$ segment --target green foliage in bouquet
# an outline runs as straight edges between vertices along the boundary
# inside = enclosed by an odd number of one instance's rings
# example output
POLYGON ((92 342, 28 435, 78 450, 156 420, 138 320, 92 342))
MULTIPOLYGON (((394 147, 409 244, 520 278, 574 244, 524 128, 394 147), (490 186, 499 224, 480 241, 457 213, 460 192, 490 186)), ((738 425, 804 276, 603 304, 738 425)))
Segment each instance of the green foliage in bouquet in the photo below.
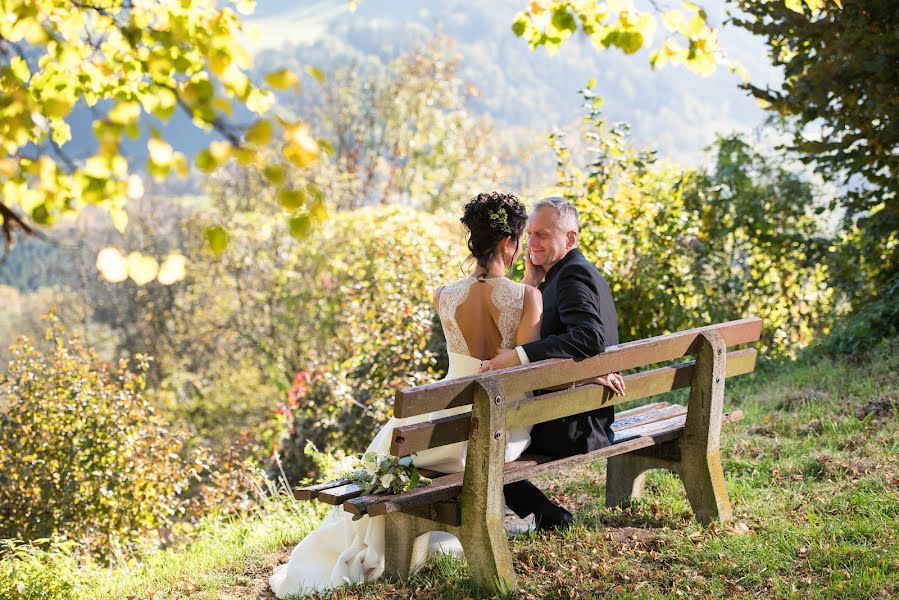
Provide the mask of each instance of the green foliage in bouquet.
POLYGON ((357 462, 357 466, 346 476, 362 486, 366 494, 396 494, 413 489, 419 485, 431 485, 431 479, 422 476, 414 464, 415 454, 400 458, 378 452, 366 452, 357 462))

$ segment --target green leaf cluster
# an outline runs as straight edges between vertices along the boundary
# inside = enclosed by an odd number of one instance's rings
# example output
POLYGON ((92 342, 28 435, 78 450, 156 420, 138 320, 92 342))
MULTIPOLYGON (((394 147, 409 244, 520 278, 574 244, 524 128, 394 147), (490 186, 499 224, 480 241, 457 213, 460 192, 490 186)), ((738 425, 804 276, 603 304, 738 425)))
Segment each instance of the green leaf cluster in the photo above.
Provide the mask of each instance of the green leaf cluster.
POLYGON ((629 141, 626 125, 608 123, 597 109, 590 109, 583 142, 591 148, 585 167, 579 166, 559 135, 553 138, 558 158, 561 191, 575 202, 581 214, 580 248, 603 271, 613 290, 622 340, 630 340, 751 315, 760 316, 765 324, 763 339, 766 352, 791 354, 809 342, 817 332, 826 331, 836 310, 837 295, 829 285, 830 267, 835 256, 809 208, 814 204, 813 188, 774 159, 757 153, 740 135, 721 138, 715 144, 715 168, 705 171, 686 170, 658 160, 652 152, 636 150, 629 141))
MULTIPOLYGON (((57 0, 11 0, 5 3, 0 21, 0 225, 9 244, 17 228, 30 234, 33 225, 47 226, 90 205, 109 211, 121 230, 125 227, 123 208, 127 200, 143 193, 129 173, 135 169, 122 153, 122 140, 148 134, 146 172, 160 180, 172 173, 187 176, 192 163, 163 139, 153 122, 167 121, 177 109, 187 114, 195 127, 221 137, 199 152, 192 164, 201 172, 211 172, 233 159, 241 165, 263 167, 265 151, 273 145, 286 161, 301 169, 316 162, 321 149, 305 123, 270 114, 274 89, 299 86, 298 76, 284 69, 267 74, 264 84, 253 83, 249 75, 253 58, 240 42, 245 33, 238 12, 252 12, 254 2, 205 0, 137 3, 126 0, 102 0, 86 3, 57 0), (70 117, 77 107, 87 107, 94 116, 92 123, 98 150, 86 158, 71 156, 66 144, 71 140, 70 117), (231 122, 235 107, 244 107, 258 118, 246 127, 231 122)), ((221 249, 227 237, 207 234, 211 248, 221 249)), ((321 81, 322 73, 313 69, 309 75, 321 81)))
POLYGON ((826 179, 840 186, 842 192, 831 205, 846 209, 845 235, 855 237, 854 228, 860 229, 862 239, 854 269, 875 284, 867 297, 872 298, 899 273, 899 129, 896 125, 899 48, 899 14, 894 3, 884 0, 849 4, 840 11, 822 0, 806 0, 807 11, 798 0, 787 4, 734 1, 741 10, 733 19, 733 23, 766 40, 773 65, 784 70, 783 84, 773 87, 745 86, 772 114, 772 120, 784 128, 790 137, 782 149, 796 154, 826 179))

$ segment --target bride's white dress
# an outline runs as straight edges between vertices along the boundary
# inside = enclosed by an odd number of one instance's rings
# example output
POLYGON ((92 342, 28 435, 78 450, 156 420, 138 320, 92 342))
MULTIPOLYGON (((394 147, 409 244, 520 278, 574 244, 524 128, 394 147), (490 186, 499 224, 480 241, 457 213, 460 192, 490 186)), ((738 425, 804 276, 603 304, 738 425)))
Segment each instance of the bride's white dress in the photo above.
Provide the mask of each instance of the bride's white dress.
MULTIPOLYGON (((380 577, 384 569, 384 517, 364 517, 354 522, 351 515, 337 505, 318 528, 312 532, 295 547, 288 562, 275 568, 270 580, 271 589, 279 599, 294 594, 313 593, 351 583, 360 583, 380 577)), ((475 278, 469 277, 445 286, 439 297, 439 312, 449 348, 449 369, 444 380, 478 373, 481 361, 471 356, 456 319, 456 309, 467 299, 472 285, 491 285, 490 298, 500 314, 498 326, 503 348, 514 348, 516 330, 521 317, 524 299, 524 286, 504 278, 488 279, 479 284, 475 278)), ((415 460, 417 467, 448 473, 464 471, 467 441, 419 452, 415 460)), ((365 451, 388 454, 394 428, 469 411, 470 405, 402 419, 390 418, 365 451)), ((530 444, 530 427, 509 432, 505 461, 515 460, 530 444)), ((431 533, 429 552, 439 551, 462 554, 461 546, 454 536, 441 532, 431 533)))

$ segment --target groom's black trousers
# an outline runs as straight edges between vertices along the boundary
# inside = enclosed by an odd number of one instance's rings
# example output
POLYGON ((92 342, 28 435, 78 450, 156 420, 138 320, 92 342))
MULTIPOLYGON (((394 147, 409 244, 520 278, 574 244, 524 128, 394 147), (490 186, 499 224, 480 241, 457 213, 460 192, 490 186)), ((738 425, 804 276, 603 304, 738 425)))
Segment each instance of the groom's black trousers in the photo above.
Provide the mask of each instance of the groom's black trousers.
MULTIPOLYGON (((612 434, 611 425, 614 419, 614 410, 611 406, 535 425, 531 432, 531 442, 527 449, 527 453, 544 455, 557 459, 584 453, 609 446, 612 434)), ((538 511, 550 502, 541 490, 526 480, 504 485, 504 495, 507 506, 522 518, 538 511)))

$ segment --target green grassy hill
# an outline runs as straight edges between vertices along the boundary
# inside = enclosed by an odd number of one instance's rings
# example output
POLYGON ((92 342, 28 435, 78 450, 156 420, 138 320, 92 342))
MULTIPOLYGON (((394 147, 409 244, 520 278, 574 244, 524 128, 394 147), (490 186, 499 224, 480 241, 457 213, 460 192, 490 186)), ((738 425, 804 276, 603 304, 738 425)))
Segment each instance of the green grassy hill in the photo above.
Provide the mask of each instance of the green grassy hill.
MULTIPOLYGON (((645 496, 625 509, 604 509, 604 463, 589 464, 558 478, 544 478, 539 482, 556 500, 576 510, 576 527, 563 534, 522 534, 512 540, 513 561, 522 587, 516 598, 671 597, 896 598, 899 594, 899 339, 848 359, 809 358, 801 362, 772 365, 758 373, 729 382, 727 408, 741 407, 746 418, 726 427, 721 449, 735 520, 703 529, 693 521, 683 488, 676 476, 661 471, 650 474, 645 496)), ((199 540, 186 549, 156 552, 140 565, 112 569, 75 568, 63 559, 47 563, 47 557, 23 557, 16 563, 21 587, 16 597, 47 597, 48 590, 59 589, 61 597, 106 598, 268 598, 267 579, 274 565, 286 560, 292 546, 322 517, 323 509, 285 501, 271 503, 261 514, 239 523, 210 524, 199 540)), ((466 598, 474 596, 464 559, 432 558, 407 586, 386 581, 340 590, 325 598, 466 598)), ((0 594, 11 591, 13 561, 0 562, 0 594)))

